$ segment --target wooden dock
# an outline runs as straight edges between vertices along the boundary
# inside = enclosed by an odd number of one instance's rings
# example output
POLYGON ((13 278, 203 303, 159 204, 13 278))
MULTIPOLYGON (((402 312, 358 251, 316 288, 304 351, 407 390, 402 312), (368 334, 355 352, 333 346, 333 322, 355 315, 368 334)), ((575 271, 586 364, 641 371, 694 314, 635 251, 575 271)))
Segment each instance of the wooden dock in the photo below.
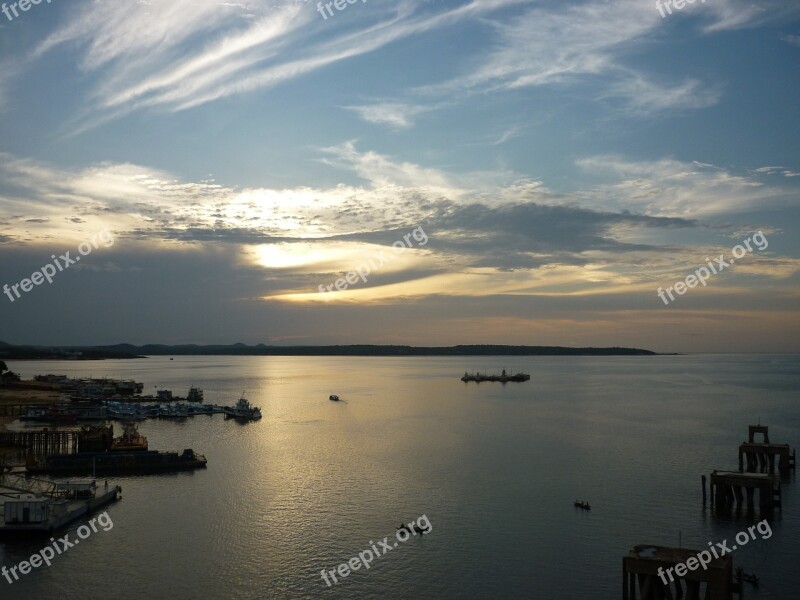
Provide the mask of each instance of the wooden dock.
POLYGON ((0 431, 0 446, 23 448, 26 454, 32 454, 44 456, 49 454, 64 453, 70 454, 77 451, 79 432, 75 431, 45 431, 0 431))
POLYGON ((38 431, 0 431, 0 446, 21 448, 27 456, 40 456, 44 457, 55 454, 73 454, 79 452, 101 452, 110 448, 113 437, 113 426, 102 426, 100 427, 85 427, 80 430, 63 430, 53 431, 46 429, 38 431))

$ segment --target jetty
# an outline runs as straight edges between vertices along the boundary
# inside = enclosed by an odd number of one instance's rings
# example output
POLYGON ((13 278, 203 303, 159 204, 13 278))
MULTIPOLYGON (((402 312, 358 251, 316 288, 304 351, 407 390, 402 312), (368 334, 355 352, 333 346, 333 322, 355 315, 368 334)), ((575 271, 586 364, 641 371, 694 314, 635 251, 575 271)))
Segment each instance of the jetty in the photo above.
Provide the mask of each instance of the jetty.
POLYGON ((759 507, 763 510, 771 510, 776 507, 781 507, 781 482, 777 475, 766 473, 744 473, 736 471, 727 472, 721 471, 713 471, 710 476, 711 502, 716 509, 729 509, 737 506, 741 508, 746 503, 748 509, 754 509, 754 496, 756 489, 759 493, 759 507))
POLYGON ((504 383, 509 382, 522 382, 530 380, 530 375, 524 373, 508 374, 505 369, 503 369, 501 375, 496 375, 480 374, 478 371, 474 374, 464 373, 464 376, 460 380, 464 382, 500 382, 504 383))
POLYGON ((39 431, 0 431, 0 446, 18 448, 23 451, 26 455, 45 456, 56 453, 70 453, 99 451, 110 446, 113 436, 113 427, 85 427, 80 430, 64 431, 65 430, 53 431, 46 429, 39 431))
POLYGON ((771 444, 769 440, 768 425, 748 425, 748 441, 741 444, 739 448, 739 472, 762 473, 773 473, 777 470, 783 475, 787 475, 790 470, 795 468, 795 450, 791 450, 789 444, 771 444), (755 437, 758 433, 763 436, 762 442, 756 442, 755 437))
POLYGON ((734 580, 733 558, 729 554, 709 561, 704 569, 687 570, 686 563, 691 559, 696 562, 700 550, 667 547, 652 545, 636 545, 623 559, 623 600, 662 600, 666 598, 676 598, 718 600, 733 600, 735 593, 740 600, 742 596, 741 582, 734 580))

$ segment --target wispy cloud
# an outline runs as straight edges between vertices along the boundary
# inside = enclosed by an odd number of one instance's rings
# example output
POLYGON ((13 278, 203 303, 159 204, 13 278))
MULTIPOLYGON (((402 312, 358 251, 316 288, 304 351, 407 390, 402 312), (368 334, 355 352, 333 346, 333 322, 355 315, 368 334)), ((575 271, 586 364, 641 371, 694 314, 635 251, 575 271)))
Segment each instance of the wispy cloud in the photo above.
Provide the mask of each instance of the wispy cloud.
MULTIPOLYGON (((651 4, 637 0, 601 0, 567 4, 530 6, 514 20, 492 23, 496 36, 495 50, 470 67, 469 73, 439 84, 423 86, 414 90, 422 96, 435 97, 439 95, 486 93, 549 86, 563 86, 591 82, 598 90, 599 98, 621 98, 628 115, 651 116, 665 111, 699 109, 715 105, 720 99, 722 89, 692 77, 669 85, 655 82, 663 76, 632 67, 629 60, 660 41, 665 27, 664 20, 651 4)), ((738 0, 720 0, 718 2, 688 6, 684 16, 692 15, 712 21, 702 30, 706 34, 747 26, 786 12, 777 1, 760 6, 750 5, 738 0)))
POLYGON ((655 82, 638 73, 630 73, 629 76, 611 85, 607 91, 603 93, 601 97, 618 97, 626 100, 625 108, 629 114, 648 116, 661 114, 667 111, 705 108, 717 104, 721 96, 721 90, 695 79, 689 79, 672 87, 655 82))
POLYGON ((757 179, 744 174, 738 174, 726 169, 696 162, 685 162, 673 159, 664 159, 653 161, 632 161, 618 156, 606 155, 583 158, 577 161, 577 165, 589 173, 615 179, 612 183, 602 184, 580 192, 583 201, 592 205, 600 204, 608 209, 619 210, 629 209, 645 214, 688 218, 709 217, 747 212, 768 206, 788 206, 794 204, 795 192, 791 188, 767 185, 757 179))
MULTIPOLYGON (((185 110, 222 98, 281 84, 332 64, 374 51, 398 40, 480 16, 526 0, 475 0, 453 7, 439 8, 414 0, 404 0, 394 5, 372 5, 342 27, 329 27, 320 20, 311 3, 290 3, 273 8, 265 15, 254 14, 239 4, 172 0, 147 3, 89 3, 70 13, 70 19, 37 47, 33 56, 41 56, 66 43, 83 50, 79 68, 97 80, 90 104, 72 126, 79 131, 143 108, 158 108, 173 111, 185 110)), ((414 113, 413 109, 396 107, 387 122, 402 127, 414 113)), ((379 110, 361 113, 378 119, 379 110)))
POLYGON ((435 110, 435 106, 414 105, 395 102, 378 102, 373 104, 349 106, 343 107, 349 110, 355 111, 365 121, 377 124, 385 124, 397 129, 406 129, 412 127, 415 117, 426 112, 435 110))

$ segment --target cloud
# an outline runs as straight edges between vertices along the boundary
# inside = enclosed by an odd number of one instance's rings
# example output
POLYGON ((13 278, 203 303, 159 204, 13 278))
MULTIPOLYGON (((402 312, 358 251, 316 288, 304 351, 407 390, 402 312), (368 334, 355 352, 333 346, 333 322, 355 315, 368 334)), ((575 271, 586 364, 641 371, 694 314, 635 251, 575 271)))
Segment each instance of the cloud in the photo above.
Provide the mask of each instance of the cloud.
POLYGON ((632 161, 615 155, 601 155, 580 159, 575 163, 588 173, 613 178, 613 183, 600 184, 577 193, 583 205, 604 207, 609 210, 632 210, 642 214, 688 218, 710 217, 748 212, 766 206, 788 206, 793 204, 794 192, 789 188, 767 185, 751 177, 734 173, 728 170, 695 162, 690 163, 672 159, 664 159, 653 161, 632 161))
POLYGON ((414 117, 436 108, 420 105, 413 105, 394 102, 380 102, 369 105, 364 105, 346 106, 345 108, 358 113, 361 118, 368 122, 388 125, 398 129, 406 129, 412 127, 414 117))
POLYGON ((77 133, 140 109, 184 110, 226 97, 278 85, 335 63, 372 52, 393 42, 489 13, 525 0, 477 0, 441 9, 424 2, 408 0, 392 5, 372 5, 339 27, 331 27, 320 20, 311 3, 290 3, 273 7, 258 7, 255 13, 239 4, 174 0, 168 2, 136 3, 90 3, 69 13, 69 19, 39 45, 34 53, 37 58, 67 43, 82 50, 80 68, 98 82, 84 113, 78 116, 72 126, 77 133))
MULTIPOLYGON (((637 0, 600 0, 589 2, 551 5, 533 4, 513 20, 492 22, 495 38, 488 56, 483 52, 475 64, 469 64, 469 73, 438 84, 422 86, 413 90, 417 95, 431 97, 451 94, 466 95, 542 87, 574 86, 582 83, 596 87, 600 98, 619 98, 631 116, 649 117, 665 111, 701 109, 718 104, 722 89, 692 77, 667 85, 655 82, 665 77, 630 66, 638 54, 661 41, 665 23, 653 5, 637 0)), ((738 0, 720 0, 713 3, 690 5, 676 19, 690 16, 710 22, 701 31, 705 35, 779 19, 788 10, 779 2, 773 1, 757 6, 738 0)))
POLYGON ((619 97, 625 100, 628 113, 641 116, 648 116, 663 113, 667 111, 707 108, 718 103, 721 96, 721 89, 710 87, 697 79, 690 79, 671 87, 660 84, 648 79, 641 74, 631 73, 629 76, 611 85, 607 91, 603 93, 600 97, 619 97))

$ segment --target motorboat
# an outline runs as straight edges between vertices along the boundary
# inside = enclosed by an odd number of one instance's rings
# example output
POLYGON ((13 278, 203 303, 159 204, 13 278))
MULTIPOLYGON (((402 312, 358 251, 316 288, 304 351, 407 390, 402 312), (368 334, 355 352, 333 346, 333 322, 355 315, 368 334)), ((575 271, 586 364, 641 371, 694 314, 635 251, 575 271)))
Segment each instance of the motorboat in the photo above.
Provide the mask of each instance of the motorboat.
POLYGON ((262 415, 260 409, 250 404, 243 394, 234 407, 223 409, 227 418, 235 418, 241 420, 249 420, 249 421, 261 419, 262 415))

